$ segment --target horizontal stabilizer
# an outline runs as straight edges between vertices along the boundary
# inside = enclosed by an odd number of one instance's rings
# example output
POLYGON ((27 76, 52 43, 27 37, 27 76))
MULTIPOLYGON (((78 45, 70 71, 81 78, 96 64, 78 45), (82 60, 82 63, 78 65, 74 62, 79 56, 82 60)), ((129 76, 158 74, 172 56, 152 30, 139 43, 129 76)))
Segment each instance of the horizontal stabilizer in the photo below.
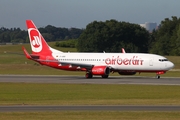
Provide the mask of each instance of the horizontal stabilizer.
POLYGON ((32 58, 25 48, 24 49, 24 45, 22 48, 24 53, 26 57, 26 58, 31 59, 32 59, 32 58))

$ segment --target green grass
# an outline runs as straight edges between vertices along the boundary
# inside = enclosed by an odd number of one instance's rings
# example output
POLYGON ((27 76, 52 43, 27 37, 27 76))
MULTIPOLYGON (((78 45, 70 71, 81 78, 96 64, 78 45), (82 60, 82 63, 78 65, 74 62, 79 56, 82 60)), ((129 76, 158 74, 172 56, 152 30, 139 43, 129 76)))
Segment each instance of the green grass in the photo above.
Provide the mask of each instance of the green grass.
MULTIPOLYGON (((58 84, 24 83, 0 83, 0 105, 61 105, 180 105, 180 101, 179 86, 172 86, 134 85, 105 85, 83 84, 58 84)), ((156 119, 161 120, 167 119, 176 120, 180 120, 180 112, 158 112, 154 111, 152 112, 142 111, 130 112, 132 111, 127 112, 115 111, 61 111, 57 112, 0 112, 0 119, 5 120, 35 120, 33 119, 40 120, 58 119, 69 120, 102 120, 111 120, 109 119, 126 120, 132 119, 139 120, 152 120, 156 119)))
POLYGON ((96 112, 88 111, 64 111, 62 112, 16 112, 4 113, 0 113, 0 119, 3 120, 179 120, 180 118, 180 112, 140 112, 128 112, 110 111, 94 111, 96 112))
MULTIPOLYGON (((0 74, 14 74, 33 75, 55 75, 83 75, 83 77, 85 73, 83 72, 74 72, 59 70, 53 68, 45 67, 47 66, 42 66, 33 61, 30 60, 25 57, 22 50, 22 46, 25 46, 29 52, 30 54, 31 52, 30 44, 24 44, 22 45, 1 45, 0 48, 0 74), (11 53, 19 53, 17 54, 9 54, 11 53), (17 55, 20 54, 22 55, 17 55)), ((180 69, 180 60, 179 62, 180 56, 165 56, 176 65, 174 69, 180 69)), ((50 42, 49 45, 54 48, 65 52, 69 51, 73 51, 72 52, 76 51, 76 48, 65 48, 55 47, 55 42, 50 42)), ((164 77, 180 77, 179 71, 177 71, 173 72, 169 71, 165 74, 161 76, 164 77)), ((136 76, 149 76, 154 77, 155 75, 155 73, 142 73, 139 75, 140 74, 136 74, 136 76)), ((118 76, 120 75, 116 73, 114 74, 110 74, 113 76, 118 76)))
POLYGON ((109 85, 105 84, 101 85, 91 84, 53 84, 47 83, 49 84, 37 83, 0 83, 0 105, 24 105, 22 104, 29 105, 180 105, 180 99, 179 86, 147 85, 109 85))

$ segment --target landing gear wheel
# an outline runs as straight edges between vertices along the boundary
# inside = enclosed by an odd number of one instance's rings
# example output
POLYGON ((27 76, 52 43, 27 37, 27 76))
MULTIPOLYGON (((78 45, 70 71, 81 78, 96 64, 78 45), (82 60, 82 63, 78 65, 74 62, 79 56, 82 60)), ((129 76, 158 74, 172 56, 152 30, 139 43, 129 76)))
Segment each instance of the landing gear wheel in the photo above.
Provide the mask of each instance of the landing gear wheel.
POLYGON ((160 76, 158 75, 155 77, 158 79, 160 79, 160 76))
POLYGON ((108 78, 109 75, 102 75, 102 78, 108 78))
POLYGON ((85 77, 88 78, 92 78, 93 75, 90 73, 86 73, 85 77))

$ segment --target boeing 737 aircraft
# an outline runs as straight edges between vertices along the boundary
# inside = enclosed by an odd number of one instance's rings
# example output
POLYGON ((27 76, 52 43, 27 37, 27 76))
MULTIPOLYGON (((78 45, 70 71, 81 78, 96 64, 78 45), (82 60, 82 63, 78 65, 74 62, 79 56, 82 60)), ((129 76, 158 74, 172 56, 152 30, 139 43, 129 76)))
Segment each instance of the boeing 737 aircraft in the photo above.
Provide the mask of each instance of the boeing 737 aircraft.
POLYGON ((157 78, 159 79, 161 74, 163 74, 174 67, 174 64, 166 59, 165 57, 158 55, 153 54, 133 53, 125 53, 124 49, 122 53, 75 53, 65 52, 59 51, 50 47, 46 42, 41 34, 35 25, 32 20, 26 20, 27 27, 29 36, 32 52, 30 55, 23 46, 23 50, 27 58, 37 62, 43 65, 58 69, 72 71, 84 71, 86 72, 85 77, 88 78, 92 78, 94 74, 95 75, 103 76, 101 77, 103 78, 108 78, 109 74, 112 72, 117 72, 121 75, 133 75, 137 73, 135 72, 152 72, 156 73, 157 78))

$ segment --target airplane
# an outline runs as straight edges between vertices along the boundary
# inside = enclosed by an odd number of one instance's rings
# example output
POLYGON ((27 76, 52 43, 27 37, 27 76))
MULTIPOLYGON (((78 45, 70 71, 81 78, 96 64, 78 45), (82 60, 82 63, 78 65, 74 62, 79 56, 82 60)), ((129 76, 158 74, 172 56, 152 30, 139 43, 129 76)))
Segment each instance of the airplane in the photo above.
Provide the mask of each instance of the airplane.
POLYGON ((166 58, 162 56, 154 54, 142 53, 126 53, 124 49, 122 49, 122 53, 97 53, 67 52, 63 52, 55 49, 49 46, 35 25, 32 20, 26 20, 26 23, 32 52, 30 55, 24 47, 22 47, 24 53, 26 57, 27 58, 36 62, 40 63, 41 65, 45 65, 53 68, 70 71, 85 71, 85 77, 88 78, 92 78, 94 74, 95 75, 101 76, 103 78, 108 78, 111 72, 113 72, 111 73, 117 72, 121 75, 133 75, 137 73, 138 72, 151 72, 156 73, 156 77, 159 79, 161 74, 163 74, 174 67, 174 64, 166 58))

